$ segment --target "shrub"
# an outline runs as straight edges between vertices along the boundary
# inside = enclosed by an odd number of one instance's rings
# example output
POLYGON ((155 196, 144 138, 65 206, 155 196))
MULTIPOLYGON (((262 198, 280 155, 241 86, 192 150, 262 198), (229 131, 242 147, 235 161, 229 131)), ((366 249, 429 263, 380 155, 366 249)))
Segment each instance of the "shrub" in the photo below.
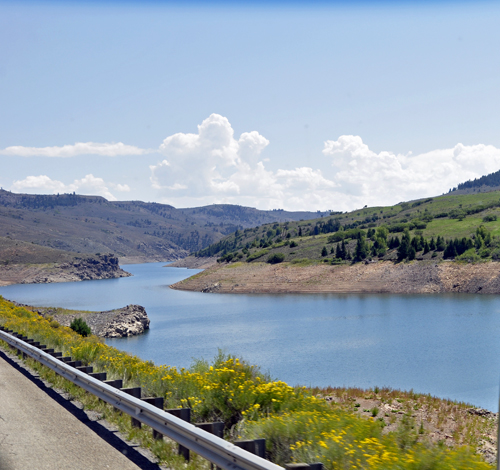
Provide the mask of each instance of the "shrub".
POLYGON ((487 222, 496 221, 497 219, 497 215, 488 215, 482 218, 483 222, 487 222))
POLYGON ((479 250, 479 256, 482 258, 486 258, 490 256, 491 252, 491 250, 485 247, 484 247, 479 250))
POLYGON ((404 232, 405 229, 410 227, 409 226, 409 225, 405 223, 395 223, 397 224, 390 225, 388 228, 389 232, 391 233, 395 233, 404 232))
POLYGON ((267 263, 274 264, 280 263, 284 261, 285 257, 286 256, 282 253, 277 253, 270 255, 267 260, 267 263))
POLYGON ((77 333, 84 337, 90 336, 91 334, 91 330, 90 328, 85 321, 81 318, 76 318, 70 323, 70 328, 77 333))
POLYGON ((249 262, 250 262, 263 256, 267 254, 268 252, 268 250, 261 250, 257 252, 253 254, 252 254, 248 257, 246 261, 249 262))
POLYGON ((289 247, 290 245, 290 249, 291 248, 297 247, 299 245, 294 241, 292 240, 290 243, 289 247))
POLYGON ((480 261, 481 257, 477 254, 475 248, 470 248, 461 255, 457 256, 455 260, 461 261, 470 262, 468 263, 480 261))

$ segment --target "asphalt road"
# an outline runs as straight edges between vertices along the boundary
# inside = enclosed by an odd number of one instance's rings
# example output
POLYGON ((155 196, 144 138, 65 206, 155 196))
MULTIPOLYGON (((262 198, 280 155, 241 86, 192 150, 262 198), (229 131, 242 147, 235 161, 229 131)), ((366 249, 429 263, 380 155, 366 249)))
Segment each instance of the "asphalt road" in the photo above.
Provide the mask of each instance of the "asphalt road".
POLYGON ((60 470, 80 470, 104 469, 129 470, 160 468, 152 464, 132 447, 125 444, 112 432, 97 422, 89 420, 85 413, 43 384, 40 379, 30 379, 28 374, 6 355, 0 351, 0 470, 60 470))

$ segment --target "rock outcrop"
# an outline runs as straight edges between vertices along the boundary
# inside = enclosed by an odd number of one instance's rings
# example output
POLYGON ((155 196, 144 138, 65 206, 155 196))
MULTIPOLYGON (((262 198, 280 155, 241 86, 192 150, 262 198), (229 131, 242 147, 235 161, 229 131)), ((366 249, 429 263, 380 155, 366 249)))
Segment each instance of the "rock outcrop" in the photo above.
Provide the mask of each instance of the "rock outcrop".
POLYGON ((105 279, 127 277, 132 275, 119 267, 118 258, 112 255, 93 255, 95 256, 76 257, 72 260, 68 262, 58 263, 34 264, 11 264, 0 267, 0 285, 17 284, 30 284, 64 282, 105 279))
POLYGON ((87 313, 88 312, 53 315, 49 308, 40 313, 44 316, 50 316, 62 325, 69 326, 75 318, 81 318, 88 324, 91 329, 92 333, 98 336, 110 338, 125 337, 142 334, 145 330, 149 329, 150 321, 144 308, 139 305, 129 305, 122 308, 108 311, 87 313))

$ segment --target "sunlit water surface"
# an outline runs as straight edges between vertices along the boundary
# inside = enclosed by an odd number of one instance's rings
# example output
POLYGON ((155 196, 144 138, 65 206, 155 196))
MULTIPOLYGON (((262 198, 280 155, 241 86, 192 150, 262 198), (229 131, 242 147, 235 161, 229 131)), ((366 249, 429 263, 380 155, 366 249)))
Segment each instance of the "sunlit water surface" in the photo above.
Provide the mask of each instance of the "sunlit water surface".
POLYGON ((163 267, 164 263, 123 266, 135 276, 121 279, 40 285, 17 285, 0 288, 0 296, 31 305, 102 311, 131 304, 139 304, 145 307, 151 321, 151 331, 137 337, 107 340, 108 344, 159 364, 188 367, 194 358, 212 359, 220 348, 258 365, 274 378, 296 385, 373 387, 377 385, 417 391, 468 402, 494 411, 498 410, 498 390, 500 371, 500 297, 483 295, 255 295, 205 294, 170 290, 169 285, 193 274, 194 270, 163 267))

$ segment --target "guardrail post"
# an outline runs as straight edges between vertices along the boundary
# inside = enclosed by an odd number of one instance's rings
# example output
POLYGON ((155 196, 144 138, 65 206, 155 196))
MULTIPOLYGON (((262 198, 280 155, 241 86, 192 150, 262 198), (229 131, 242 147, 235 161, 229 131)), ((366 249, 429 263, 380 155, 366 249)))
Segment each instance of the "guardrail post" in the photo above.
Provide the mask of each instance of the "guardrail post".
POLYGON ((114 379, 116 380, 105 380, 104 383, 110 386, 115 388, 120 389, 123 387, 123 380, 119 379, 114 379))
POLYGON ((311 464, 303 463, 293 463, 285 464, 285 469, 288 470, 323 470, 323 464, 320 462, 316 462, 314 463, 309 463, 311 464))
MULTIPOLYGON (((167 412, 189 423, 190 423, 191 419, 191 408, 185 408, 183 409, 170 409, 164 410, 167 412)), ((189 449, 179 444, 178 449, 178 454, 183 456, 188 463, 190 459, 190 454, 189 449)))
POLYGON ((67 361, 67 365, 75 368, 82 366, 82 362, 80 361, 69 361, 68 363, 67 361))
MULTIPOLYGON (((148 398, 143 398, 142 400, 160 409, 163 409, 164 405, 164 398, 162 397, 146 397, 148 398)), ((163 434, 160 433, 154 429, 152 431, 153 438, 158 440, 163 438, 163 434)))
POLYGON ((288 470, 310 470, 310 468, 309 464, 305 463, 287 463, 289 464, 285 464, 285 469, 288 470))
MULTIPOLYGON (((139 387, 135 387, 131 388, 122 388, 121 391, 126 393, 136 398, 141 398, 141 388, 139 387)), ((131 418, 131 423, 132 427, 137 428, 141 428, 142 425, 140 421, 132 417, 131 418)))
POLYGON ((107 373, 105 372, 100 372, 96 373, 91 373, 88 375, 94 378, 101 381, 105 381, 107 377, 107 373))
POLYGON ((77 366, 76 369, 82 372, 89 374, 93 372, 93 367, 91 366, 77 366))
POLYGON ((317 462, 315 463, 310 463, 309 466, 311 470, 323 470, 323 464, 321 462, 317 462))
MULTIPOLYGON (((224 428, 225 427, 224 422, 212 422, 210 423, 199 423, 195 424, 195 426, 216 436, 220 438, 223 438, 223 434, 224 428)), ((213 470, 214 466, 212 462, 211 465, 211 470, 213 470)), ((220 467, 216 467, 216 470, 221 470, 220 467)))
POLYGON ((249 452, 262 458, 266 458, 266 448, 265 439, 258 439, 254 440, 245 440, 235 441, 233 444, 249 452))
MULTIPOLYGON (((255 450, 256 455, 260 457, 265 459, 266 457, 266 439, 262 438, 263 439, 256 439, 254 440, 255 444, 255 450)), ((319 469, 314 469, 317 470, 321 470, 319 469)))

